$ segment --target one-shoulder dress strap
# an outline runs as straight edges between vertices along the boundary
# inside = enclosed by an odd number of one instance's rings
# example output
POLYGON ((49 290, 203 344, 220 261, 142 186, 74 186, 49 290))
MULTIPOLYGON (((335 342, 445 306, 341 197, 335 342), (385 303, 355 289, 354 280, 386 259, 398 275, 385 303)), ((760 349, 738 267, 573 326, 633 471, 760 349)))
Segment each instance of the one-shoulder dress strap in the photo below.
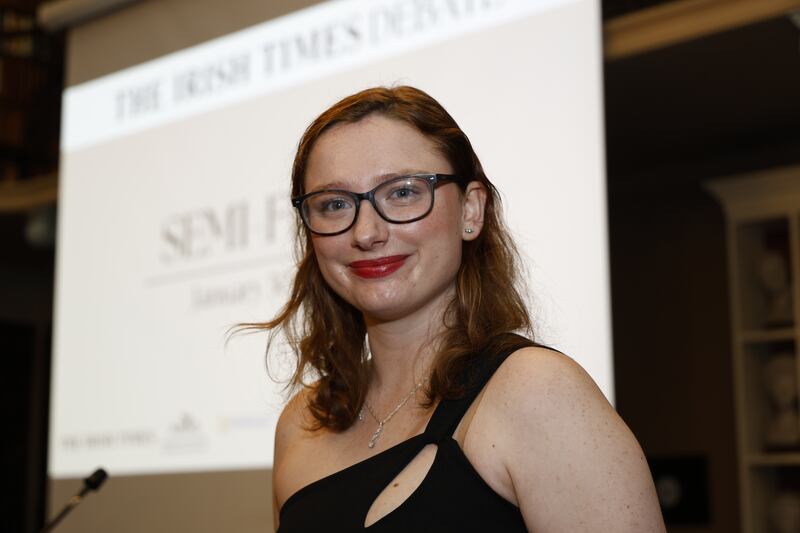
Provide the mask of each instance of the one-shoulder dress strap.
POLYGON ((521 336, 508 334, 513 336, 512 342, 506 342, 499 353, 491 351, 486 352, 475 358, 474 368, 466 390, 465 394, 458 398, 441 400, 434 412, 424 432, 426 443, 438 443, 452 435, 465 413, 500 365, 504 362, 507 357, 519 349, 526 347, 540 345, 521 336))

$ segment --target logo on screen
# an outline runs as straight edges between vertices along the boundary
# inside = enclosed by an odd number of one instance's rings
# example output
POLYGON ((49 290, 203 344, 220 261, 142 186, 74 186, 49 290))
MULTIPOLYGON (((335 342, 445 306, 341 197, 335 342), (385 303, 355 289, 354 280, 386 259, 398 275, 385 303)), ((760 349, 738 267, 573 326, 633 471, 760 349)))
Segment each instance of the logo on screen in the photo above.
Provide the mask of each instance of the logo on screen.
POLYGON ((163 446, 166 451, 172 453, 195 453, 205 450, 208 440, 198 420, 188 412, 183 412, 169 425, 163 446))

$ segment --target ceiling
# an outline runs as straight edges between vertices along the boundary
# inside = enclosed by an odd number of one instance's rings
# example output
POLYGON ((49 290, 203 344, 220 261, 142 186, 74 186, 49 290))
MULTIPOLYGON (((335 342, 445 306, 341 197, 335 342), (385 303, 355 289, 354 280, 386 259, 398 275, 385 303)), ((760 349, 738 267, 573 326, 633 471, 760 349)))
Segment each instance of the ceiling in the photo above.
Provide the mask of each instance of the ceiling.
POLYGON ((605 87, 608 171, 610 181, 671 178, 692 180, 800 162, 800 32, 788 17, 782 17, 637 56, 605 63, 605 87))
POLYGON ((675 0, 601 0, 602 17, 604 21, 616 17, 658 5, 677 1, 675 0))

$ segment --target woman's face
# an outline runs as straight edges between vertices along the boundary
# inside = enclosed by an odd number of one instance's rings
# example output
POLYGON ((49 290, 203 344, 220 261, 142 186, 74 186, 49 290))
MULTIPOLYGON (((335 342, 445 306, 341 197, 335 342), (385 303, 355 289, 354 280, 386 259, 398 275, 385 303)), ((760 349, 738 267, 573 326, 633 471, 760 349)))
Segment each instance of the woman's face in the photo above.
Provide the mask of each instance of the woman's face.
MULTIPOLYGON (((482 219, 482 202, 479 217, 475 216, 475 197, 483 198, 479 184, 472 182, 465 196, 456 183, 443 182, 436 188, 434 206, 428 217, 406 224, 393 224, 382 219, 367 200, 362 202, 355 225, 340 235, 312 237, 313 248, 323 276, 333 290, 352 305, 364 313, 367 319, 381 322, 399 319, 426 310, 433 312, 450 296, 461 260, 462 239, 477 237, 482 219), (473 233, 464 232, 467 227, 473 227, 473 233), (478 188, 479 192, 475 194, 468 191, 478 188)), ((374 113, 355 123, 334 126, 319 137, 309 155, 305 179, 305 192, 333 188, 365 193, 393 176, 416 173, 435 173, 452 174, 453 169, 428 138, 406 123, 374 113)))

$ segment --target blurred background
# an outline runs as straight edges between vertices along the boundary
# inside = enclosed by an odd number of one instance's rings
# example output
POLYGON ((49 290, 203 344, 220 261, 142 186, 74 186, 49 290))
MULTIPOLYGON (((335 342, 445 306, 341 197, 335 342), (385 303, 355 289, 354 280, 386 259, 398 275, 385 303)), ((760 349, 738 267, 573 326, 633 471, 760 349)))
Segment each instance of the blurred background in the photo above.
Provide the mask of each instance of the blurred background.
MULTIPOLYGON (((670 532, 800 531, 800 441, 796 345, 800 334, 794 315, 800 295, 795 282, 800 265, 800 0, 604 0, 601 4, 606 181, 615 406, 639 440, 651 464, 670 532)), ((59 206, 59 150, 62 92, 65 88, 261 22, 252 15, 264 10, 272 19, 299 7, 287 1, 262 10, 255 2, 91 0, 0 0, 0 408, 2 412, 0 530, 36 532, 80 486, 78 482, 51 493, 48 482, 48 449, 57 213, 59 206), (110 55, 94 46, 117 37, 138 43, 110 55), (134 25, 115 36, 104 22, 123 20, 129 12, 134 25), (168 36, 170 24, 180 29, 173 40, 168 36)), ((263 472, 252 477, 253 487, 269 482, 263 472)))

